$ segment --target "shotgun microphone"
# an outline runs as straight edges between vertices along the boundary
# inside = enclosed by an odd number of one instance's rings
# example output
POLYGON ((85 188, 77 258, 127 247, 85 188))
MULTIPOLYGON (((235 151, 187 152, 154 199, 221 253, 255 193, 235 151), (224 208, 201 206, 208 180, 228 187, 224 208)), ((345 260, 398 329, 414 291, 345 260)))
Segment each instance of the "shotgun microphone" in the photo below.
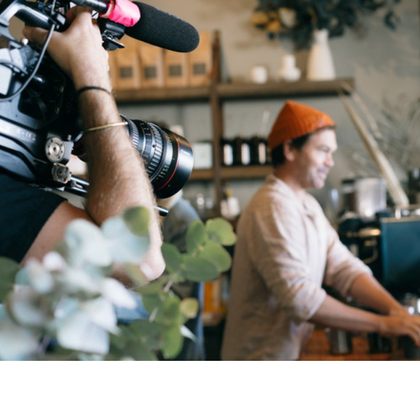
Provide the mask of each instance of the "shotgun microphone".
POLYGON ((187 53, 195 50, 199 43, 199 35, 196 29, 191 25, 182 19, 141 2, 132 2, 139 7, 141 17, 139 21, 132 26, 125 29, 125 33, 129 36, 138 40, 166 49, 174 51, 187 53))
POLYGON ((125 34, 136 39, 162 48, 178 52, 191 52, 199 45, 199 35, 196 29, 191 25, 185 21, 173 15, 141 2, 133 2, 129 0, 116 0, 110 3, 103 0, 74 0, 77 4, 91 7, 101 13, 100 17, 105 18, 125 26, 125 34))

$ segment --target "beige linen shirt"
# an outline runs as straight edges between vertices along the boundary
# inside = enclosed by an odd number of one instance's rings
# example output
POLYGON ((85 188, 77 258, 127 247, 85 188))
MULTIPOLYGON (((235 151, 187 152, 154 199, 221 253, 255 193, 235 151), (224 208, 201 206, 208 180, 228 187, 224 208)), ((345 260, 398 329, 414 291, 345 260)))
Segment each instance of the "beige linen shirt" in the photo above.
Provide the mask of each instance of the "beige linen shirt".
POLYGON ((306 192, 303 201, 299 199, 292 189, 271 173, 243 212, 239 220, 232 272, 231 292, 222 350, 222 360, 297 360, 302 347, 312 330, 313 324, 307 322, 319 308, 324 300, 326 293, 321 286, 323 282, 346 296, 353 281, 362 273, 371 273, 370 269, 352 254, 340 241, 336 232, 327 219, 315 198, 306 192))

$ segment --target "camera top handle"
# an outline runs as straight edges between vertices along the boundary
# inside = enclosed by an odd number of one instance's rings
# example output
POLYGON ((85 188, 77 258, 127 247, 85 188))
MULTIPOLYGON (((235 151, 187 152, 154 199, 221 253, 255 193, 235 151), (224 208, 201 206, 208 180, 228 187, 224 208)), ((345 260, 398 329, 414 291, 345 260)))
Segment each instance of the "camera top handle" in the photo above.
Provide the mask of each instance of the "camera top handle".
POLYGON ((65 17, 61 14, 56 12, 43 3, 30 2, 23 0, 3 0, 0 4, 0 25, 4 28, 8 28, 10 19, 15 16, 27 24, 36 27, 38 27, 49 30, 53 24, 57 27, 64 25, 65 17))

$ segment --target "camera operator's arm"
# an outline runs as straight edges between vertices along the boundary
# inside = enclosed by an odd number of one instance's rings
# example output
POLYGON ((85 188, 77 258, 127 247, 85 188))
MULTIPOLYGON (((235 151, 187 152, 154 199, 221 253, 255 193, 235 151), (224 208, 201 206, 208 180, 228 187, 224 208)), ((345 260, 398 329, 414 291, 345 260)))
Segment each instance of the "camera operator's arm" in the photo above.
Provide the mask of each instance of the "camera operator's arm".
MULTIPOLYGON (((142 268, 148 279, 157 278, 165 268, 160 248, 162 242, 155 203, 143 161, 135 150, 124 127, 116 126, 102 130, 94 131, 84 134, 84 145, 88 159, 89 181, 90 185, 85 212, 72 206, 66 202, 61 204, 49 219, 26 256, 40 256, 51 249, 62 237, 66 224, 76 217, 89 218, 99 225, 108 218, 122 213, 126 208, 134 206, 143 206, 149 209, 151 213, 150 233, 151 245, 142 268)), ((98 86, 109 91, 111 87, 108 71, 108 54, 102 47, 102 40, 99 29, 92 21, 91 14, 86 8, 76 7, 70 10, 67 17, 71 25, 64 33, 53 33, 48 49, 51 56, 57 63, 72 79, 77 90, 87 86, 98 86)), ((79 94, 80 115, 85 129, 120 122, 121 119, 112 95, 101 90, 86 90, 79 94)), ((46 32, 38 28, 25 27, 24 34, 29 40, 42 44, 46 37, 46 32)))

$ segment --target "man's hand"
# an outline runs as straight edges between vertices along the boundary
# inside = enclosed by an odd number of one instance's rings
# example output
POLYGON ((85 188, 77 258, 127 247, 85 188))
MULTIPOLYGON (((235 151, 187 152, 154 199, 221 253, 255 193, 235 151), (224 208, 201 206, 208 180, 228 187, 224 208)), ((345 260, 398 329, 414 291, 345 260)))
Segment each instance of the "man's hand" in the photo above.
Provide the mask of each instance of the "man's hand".
POLYGON ((420 347, 420 317, 410 314, 406 311, 400 311, 398 314, 398 312, 388 316, 384 316, 379 329, 379 334, 385 336, 395 336, 406 335, 412 338, 416 345, 420 347))
MULTIPOLYGON (((79 6, 71 8, 67 13, 66 20, 70 26, 63 32, 54 32, 48 45, 47 49, 53 60, 59 65, 62 70, 70 76, 74 83, 76 90, 89 85, 95 85, 111 90, 111 86, 109 78, 109 74, 108 54, 102 46, 102 37, 98 26, 92 19, 92 13, 91 9, 79 6)), ((48 32, 44 29, 26 26, 23 30, 23 35, 31 42, 42 45, 46 40, 48 32)))

